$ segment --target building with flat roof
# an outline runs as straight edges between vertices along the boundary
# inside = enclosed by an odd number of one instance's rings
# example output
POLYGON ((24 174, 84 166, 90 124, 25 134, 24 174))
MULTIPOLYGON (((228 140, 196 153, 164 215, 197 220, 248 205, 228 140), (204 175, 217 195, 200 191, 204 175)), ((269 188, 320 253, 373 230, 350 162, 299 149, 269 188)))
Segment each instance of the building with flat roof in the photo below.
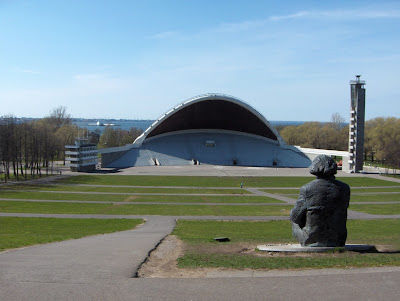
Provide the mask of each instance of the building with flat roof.
POLYGON ((76 138, 74 145, 65 145, 65 153, 67 162, 66 166, 70 167, 70 170, 76 172, 83 171, 85 172, 95 170, 98 160, 98 152, 96 144, 90 143, 88 138, 76 138))
POLYGON ((102 167, 119 168, 138 166, 163 165, 169 166, 180 165, 195 165, 199 164, 280 167, 308 167, 311 161, 302 151, 295 147, 286 144, 274 127, 259 112, 249 105, 235 97, 221 94, 206 94, 191 98, 179 104, 161 116, 140 136, 131 144, 121 147, 109 148, 100 150, 102 157, 102 167))

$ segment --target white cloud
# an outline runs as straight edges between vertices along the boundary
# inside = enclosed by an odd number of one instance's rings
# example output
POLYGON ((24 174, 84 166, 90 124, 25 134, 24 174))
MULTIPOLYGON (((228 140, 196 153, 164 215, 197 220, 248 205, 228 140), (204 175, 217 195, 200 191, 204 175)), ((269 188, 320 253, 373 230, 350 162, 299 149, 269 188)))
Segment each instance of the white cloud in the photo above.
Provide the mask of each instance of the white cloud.
POLYGON ((278 21, 288 19, 319 19, 323 18, 338 19, 347 19, 351 20, 360 19, 377 19, 396 18, 400 18, 400 10, 360 10, 342 10, 320 11, 302 11, 291 14, 278 16, 271 16, 268 20, 274 21, 278 21))

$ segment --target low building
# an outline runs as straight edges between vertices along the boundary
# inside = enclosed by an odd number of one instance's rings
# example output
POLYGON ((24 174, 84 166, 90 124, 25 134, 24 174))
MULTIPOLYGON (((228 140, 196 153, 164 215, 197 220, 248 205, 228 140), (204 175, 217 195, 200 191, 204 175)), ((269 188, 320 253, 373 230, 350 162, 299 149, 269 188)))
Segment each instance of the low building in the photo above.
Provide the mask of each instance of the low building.
POLYGON ((78 172, 82 171, 84 172, 91 171, 95 170, 98 160, 98 152, 96 144, 90 143, 88 138, 77 138, 74 145, 65 145, 65 152, 67 164, 71 171, 78 172))

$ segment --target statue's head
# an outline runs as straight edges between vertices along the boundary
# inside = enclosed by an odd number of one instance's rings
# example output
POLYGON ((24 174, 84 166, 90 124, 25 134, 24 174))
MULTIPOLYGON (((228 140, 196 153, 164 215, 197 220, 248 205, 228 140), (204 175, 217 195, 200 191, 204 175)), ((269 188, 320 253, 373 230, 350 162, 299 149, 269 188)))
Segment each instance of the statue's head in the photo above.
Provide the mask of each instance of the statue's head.
POLYGON ((313 160, 311 165, 310 168, 310 173, 320 178, 328 178, 334 176, 337 172, 337 165, 334 160, 330 157, 325 155, 319 155, 313 160))

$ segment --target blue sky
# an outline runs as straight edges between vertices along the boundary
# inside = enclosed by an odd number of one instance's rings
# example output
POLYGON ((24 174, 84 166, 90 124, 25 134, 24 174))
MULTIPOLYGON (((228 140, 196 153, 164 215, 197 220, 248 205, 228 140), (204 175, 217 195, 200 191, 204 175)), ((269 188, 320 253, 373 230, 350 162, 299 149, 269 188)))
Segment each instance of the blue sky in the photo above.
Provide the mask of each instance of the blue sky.
POLYGON ((366 82, 366 119, 382 116, 400 117, 400 1, 244 1, 226 0, 102 1, 39 1, 0 0, 0 115, 12 114, 18 117, 44 117, 55 107, 63 105, 73 117, 102 118, 155 119, 184 100, 203 93, 222 93, 234 96, 248 103, 270 120, 314 121, 329 121, 333 113, 338 112, 347 120, 349 116, 349 82, 359 73, 366 82))

